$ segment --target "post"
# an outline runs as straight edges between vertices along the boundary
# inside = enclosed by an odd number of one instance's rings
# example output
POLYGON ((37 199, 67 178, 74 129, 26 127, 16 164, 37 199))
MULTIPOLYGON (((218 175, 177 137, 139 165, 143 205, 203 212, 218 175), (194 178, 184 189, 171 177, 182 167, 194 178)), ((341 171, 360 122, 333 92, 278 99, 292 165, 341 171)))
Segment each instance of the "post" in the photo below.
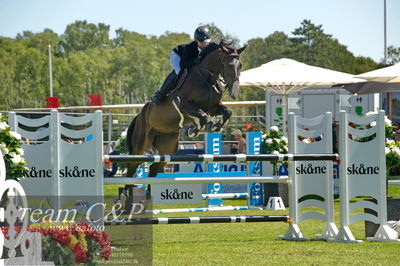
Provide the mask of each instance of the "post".
POLYGON ((112 147, 112 121, 113 121, 112 117, 112 113, 110 111, 108 114, 108 143, 107 148, 105 152, 107 153, 105 154, 109 154, 113 151, 111 149, 112 147))
POLYGON ((387 19, 386 4, 386 0, 384 0, 384 63, 386 66, 387 62, 387 21, 386 17, 387 19))
POLYGON ((48 46, 49 63, 49 77, 50 93, 50 97, 53 97, 53 93, 52 78, 52 68, 51 51, 51 45, 48 46))

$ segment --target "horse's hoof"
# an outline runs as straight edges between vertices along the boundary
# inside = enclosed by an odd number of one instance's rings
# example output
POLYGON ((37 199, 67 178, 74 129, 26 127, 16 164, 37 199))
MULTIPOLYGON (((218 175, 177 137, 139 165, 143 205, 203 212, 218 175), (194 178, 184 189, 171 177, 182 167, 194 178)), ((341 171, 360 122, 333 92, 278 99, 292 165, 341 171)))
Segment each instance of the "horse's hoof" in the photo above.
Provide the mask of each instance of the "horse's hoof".
POLYGON ((196 137, 199 131, 197 129, 193 128, 189 128, 187 131, 187 136, 191 138, 195 137, 195 135, 196 137))
POLYGON ((223 125, 222 124, 218 122, 219 123, 214 124, 212 130, 215 132, 220 132, 221 130, 223 125))
POLYGON ((203 129, 207 132, 212 132, 213 130, 214 124, 211 122, 207 122, 205 126, 205 129, 203 129))

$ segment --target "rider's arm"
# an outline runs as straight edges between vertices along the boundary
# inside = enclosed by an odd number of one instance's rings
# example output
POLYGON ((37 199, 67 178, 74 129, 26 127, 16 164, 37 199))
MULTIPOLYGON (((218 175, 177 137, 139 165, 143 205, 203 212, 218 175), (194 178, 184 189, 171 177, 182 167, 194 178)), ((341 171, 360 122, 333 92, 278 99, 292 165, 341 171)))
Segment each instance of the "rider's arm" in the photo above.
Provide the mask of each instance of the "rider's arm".
POLYGON ((170 54, 170 61, 171 65, 174 70, 176 74, 177 75, 178 75, 181 69, 180 65, 181 57, 173 50, 170 54))
POLYGON ((194 42, 189 45, 187 45, 183 51, 181 58, 180 65, 181 69, 189 68, 189 67, 193 65, 199 61, 199 52, 197 46, 198 45, 194 42))

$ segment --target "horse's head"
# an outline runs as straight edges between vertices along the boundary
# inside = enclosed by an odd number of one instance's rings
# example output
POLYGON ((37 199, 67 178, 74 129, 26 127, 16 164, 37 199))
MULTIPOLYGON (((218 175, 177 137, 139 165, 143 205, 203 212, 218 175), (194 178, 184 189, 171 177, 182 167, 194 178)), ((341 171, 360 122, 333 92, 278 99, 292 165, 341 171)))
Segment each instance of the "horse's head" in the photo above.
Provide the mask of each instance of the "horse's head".
POLYGON ((222 59, 221 64, 222 65, 220 74, 224 79, 226 83, 226 87, 228 88, 230 96, 234 99, 238 98, 240 94, 239 80, 240 72, 242 65, 239 58, 240 54, 245 50, 247 46, 242 47, 238 49, 234 49, 230 44, 225 44, 227 43, 221 40, 220 45, 221 49, 224 55, 222 59))
POLYGON ((202 63, 204 68, 208 70, 216 80, 220 74, 224 79, 226 83, 226 88, 228 88, 231 98, 236 99, 240 94, 239 81, 240 69, 242 65, 239 59, 240 53, 244 51, 247 46, 238 49, 232 48, 232 42, 222 40, 219 44, 211 42, 202 52, 201 57, 203 58, 202 63))

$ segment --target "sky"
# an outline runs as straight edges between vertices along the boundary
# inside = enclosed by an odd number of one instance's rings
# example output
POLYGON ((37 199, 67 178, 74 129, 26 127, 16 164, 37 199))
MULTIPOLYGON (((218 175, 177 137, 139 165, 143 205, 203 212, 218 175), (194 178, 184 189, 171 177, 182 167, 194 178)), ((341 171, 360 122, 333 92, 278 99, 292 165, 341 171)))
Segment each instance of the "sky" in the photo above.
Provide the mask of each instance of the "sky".
MULTIPOLYGON (((192 35, 196 27, 201 24, 213 23, 225 33, 229 33, 239 38, 242 44, 250 39, 259 37, 264 38, 276 31, 282 31, 291 36, 294 29, 299 27, 304 19, 308 19, 316 25, 322 25, 324 32, 331 35, 344 45, 356 56, 363 56, 370 57, 378 62, 382 61, 384 56, 384 0, 247 0, 243 1, 229 0, 203 0, 197 1, 181 0, 43 0, 0 0, 0 36, 14 38, 17 34, 27 30, 37 33, 49 28, 59 34, 64 33, 67 25, 79 20, 86 20, 91 23, 104 23, 111 26, 110 35, 115 36, 114 31, 119 28, 137 32, 142 34, 159 36, 167 32, 184 32, 192 35)), ((386 0, 387 6, 387 46, 400 47, 400 0, 386 0)))

